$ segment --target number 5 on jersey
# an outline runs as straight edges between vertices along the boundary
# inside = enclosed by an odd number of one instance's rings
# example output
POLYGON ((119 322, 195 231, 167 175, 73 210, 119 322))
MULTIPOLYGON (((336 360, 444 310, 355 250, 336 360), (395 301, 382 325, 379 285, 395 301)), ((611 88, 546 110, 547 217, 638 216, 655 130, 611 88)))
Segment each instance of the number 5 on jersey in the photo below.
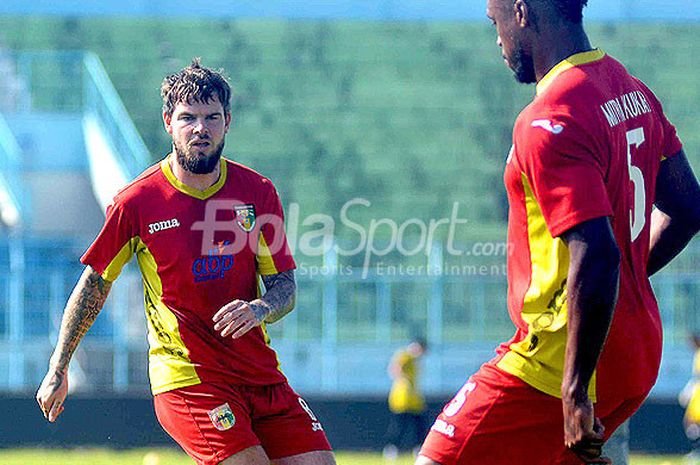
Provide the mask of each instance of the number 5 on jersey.
POLYGON ((467 399, 467 395, 471 392, 476 388, 476 383, 470 381, 465 384, 455 396, 452 400, 443 410, 444 415, 447 417, 451 417, 455 415, 460 411, 467 399))
POLYGON ((630 212, 631 240, 635 241, 642 231, 646 221, 645 213, 646 203, 646 197, 645 184, 642 170, 632 164, 632 147, 638 148, 645 140, 644 130, 640 127, 626 132, 627 146, 627 162, 630 180, 633 184, 634 192, 634 203, 630 212))

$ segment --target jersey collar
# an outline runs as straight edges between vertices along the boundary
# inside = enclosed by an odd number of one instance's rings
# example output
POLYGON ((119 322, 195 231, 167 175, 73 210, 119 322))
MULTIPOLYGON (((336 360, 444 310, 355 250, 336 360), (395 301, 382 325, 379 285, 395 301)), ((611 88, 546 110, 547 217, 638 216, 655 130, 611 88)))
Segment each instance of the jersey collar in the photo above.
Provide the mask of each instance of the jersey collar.
POLYGON ((168 162, 171 157, 167 157, 160 162, 161 170, 168 181, 174 188, 185 194, 200 200, 205 200, 211 197, 221 189, 225 183, 227 175, 227 164, 223 156, 220 161, 220 173, 219 178, 216 183, 204 190, 200 190, 189 186, 181 182, 174 174, 168 162))
POLYGON ((563 72, 574 67, 598 61, 605 57, 605 52, 600 49, 595 49, 590 51, 578 53, 571 56, 562 61, 552 68, 538 83, 536 87, 536 91, 538 95, 542 94, 551 83, 563 72))

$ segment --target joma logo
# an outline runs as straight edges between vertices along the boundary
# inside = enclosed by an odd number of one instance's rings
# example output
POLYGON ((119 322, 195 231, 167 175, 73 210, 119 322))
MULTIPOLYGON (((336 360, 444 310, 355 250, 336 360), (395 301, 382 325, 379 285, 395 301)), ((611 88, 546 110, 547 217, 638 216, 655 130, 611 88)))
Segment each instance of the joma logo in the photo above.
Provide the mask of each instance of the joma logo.
POLYGON ((179 222, 176 218, 171 220, 160 221, 155 223, 149 224, 149 234, 153 234, 157 232, 177 227, 181 226, 179 222))

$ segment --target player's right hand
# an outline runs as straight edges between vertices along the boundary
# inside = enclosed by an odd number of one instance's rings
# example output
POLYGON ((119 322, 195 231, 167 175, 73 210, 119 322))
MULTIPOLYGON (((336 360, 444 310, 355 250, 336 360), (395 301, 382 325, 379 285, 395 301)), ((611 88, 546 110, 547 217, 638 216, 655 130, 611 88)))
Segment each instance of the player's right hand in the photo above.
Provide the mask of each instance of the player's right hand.
POLYGON ((226 337, 230 336, 234 339, 241 337, 252 329, 261 325, 263 318, 258 318, 252 307, 252 303, 237 299, 222 307, 212 318, 215 324, 214 328, 222 337, 226 337))
POLYGON ((604 428, 599 419, 594 416, 593 405, 587 395, 583 395, 578 400, 574 399, 563 399, 563 403, 565 442, 566 446, 572 450, 581 460, 588 464, 611 464, 610 460, 602 456, 602 449, 604 442, 604 428))
POLYGON ((68 390, 68 380, 67 371, 64 372, 50 368, 41 384, 36 395, 36 399, 46 419, 50 422, 54 422, 59 415, 64 411, 64 402, 67 396, 68 390))

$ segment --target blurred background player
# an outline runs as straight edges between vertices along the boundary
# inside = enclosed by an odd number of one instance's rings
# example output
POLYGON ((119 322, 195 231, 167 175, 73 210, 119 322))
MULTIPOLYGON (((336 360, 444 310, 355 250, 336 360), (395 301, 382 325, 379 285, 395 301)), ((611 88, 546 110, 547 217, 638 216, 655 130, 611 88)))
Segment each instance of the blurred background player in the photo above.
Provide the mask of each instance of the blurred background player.
POLYGON ((419 361, 426 351, 427 347, 425 340, 421 338, 415 338, 405 347, 397 351, 392 358, 388 367, 388 373, 393 381, 388 400, 389 409, 392 413, 387 433, 387 444, 383 451, 384 458, 391 461, 397 458, 401 446, 413 448, 420 445, 425 437, 426 431, 426 420, 424 415, 426 408, 425 400, 419 388, 418 383, 420 372, 419 361))
POLYGON ((687 463, 692 464, 700 463, 700 334, 695 333, 689 338, 695 353, 693 360, 693 367, 692 376, 679 396, 679 402, 685 409, 684 420, 684 430, 688 439, 691 442, 692 450, 686 457, 687 463))
POLYGON ((497 349, 497 356, 472 376, 436 420, 421 450, 417 465, 481 465, 610 463, 600 455, 604 440, 637 410, 655 383, 661 358, 662 332, 658 307, 648 277, 669 263, 700 229, 700 188, 682 149, 682 145, 654 93, 602 50, 592 47, 581 23, 586 0, 487 0, 487 15, 494 24, 504 61, 520 83, 537 83, 535 99, 518 117, 513 132, 513 146, 506 162, 505 182, 509 203, 508 241, 514 248, 508 259, 508 309, 517 334, 497 349))
POLYGON ((292 390, 279 367, 277 356, 268 343, 264 324, 278 321, 294 308, 296 289, 293 260, 284 232, 284 217, 279 197, 271 181, 250 169, 221 157, 231 120, 230 104, 231 88, 221 73, 203 67, 196 58, 190 66, 165 78, 161 87, 164 126, 172 138, 172 152, 118 193, 108 208, 104 227, 81 260, 86 267, 64 310, 59 337, 46 375, 36 397, 45 417, 52 423, 62 413, 68 387, 68 365, 77 346, 101 310, 113 283, 132 256, 136 255, 143 278, 149 335, 149 373, 157 417, 162 426, 199 465, 268 465, 272 459, 278 465, 333 465, 334 458, 322 426, 305 401, 292 390), (265 295, 259 295, 259 275, 266 289, 265 295))

